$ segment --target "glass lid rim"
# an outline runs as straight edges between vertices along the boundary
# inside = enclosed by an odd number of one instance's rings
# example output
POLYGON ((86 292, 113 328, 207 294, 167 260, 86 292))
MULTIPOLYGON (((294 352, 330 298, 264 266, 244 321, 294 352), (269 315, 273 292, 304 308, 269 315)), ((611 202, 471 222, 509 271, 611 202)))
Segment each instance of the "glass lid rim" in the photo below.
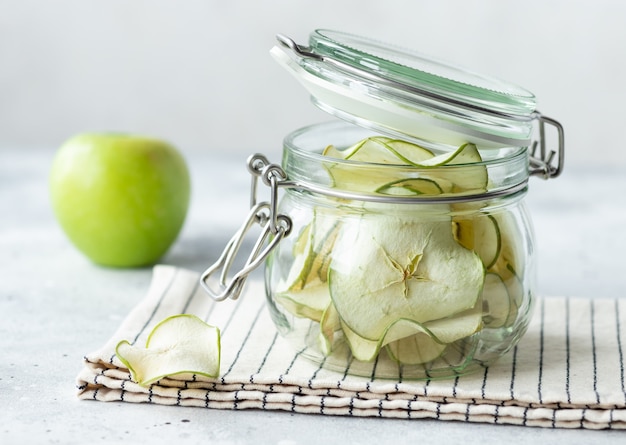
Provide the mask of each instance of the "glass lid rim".
POLYGON ((318 28, 309 34, 309 46, 324 57, 335 58, 341 62, 368 73, 381 74, 409 87, 417 86, 447 97, 464 100, 470 103, 478 102, 498 110, 506 109, 507 114, 523 116, 527 116, 535 112, 536 100, 535 95, 528 90, 515 84, 468 70, 452 63, 423 54, 414 50, 356 34, 323 28, 318 28), (375 49, 395 57, 401 57, 413 63, 413 65, 375 54, 375 49), (449 74, 443 75, 423 68, 424 66, 434 68, 449 74), (451 75, 456 73, 456 78, 451 75))

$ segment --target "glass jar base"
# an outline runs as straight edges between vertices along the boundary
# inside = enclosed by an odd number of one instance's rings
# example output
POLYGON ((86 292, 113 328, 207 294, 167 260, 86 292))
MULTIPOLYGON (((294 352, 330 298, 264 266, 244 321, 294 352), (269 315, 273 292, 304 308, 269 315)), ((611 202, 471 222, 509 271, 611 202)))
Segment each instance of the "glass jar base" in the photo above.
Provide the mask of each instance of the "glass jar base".
POLYGON ((325 354, 321 349, 319 343, 319 326, 312 322, 308 332, 304 333, 300 330, 291 331, 285 337, 294 350, 299 351, 300 356, 318 365, 322 369, 333 371, 344 377, 349 375, 373 380, 380 379, 398 381, 410 381, 448 379, 476 372, 486 367, 498 357, 491 357, 485 360, 476 358, 482 342, 478 335, 467 338, 449 345, 437 357, 422 363, 402 363, 393 358, 392 354, 384 347, 370 360, 360 360, 355 357, 345 339, 336 340, 333 345, 332 350, 325 354))

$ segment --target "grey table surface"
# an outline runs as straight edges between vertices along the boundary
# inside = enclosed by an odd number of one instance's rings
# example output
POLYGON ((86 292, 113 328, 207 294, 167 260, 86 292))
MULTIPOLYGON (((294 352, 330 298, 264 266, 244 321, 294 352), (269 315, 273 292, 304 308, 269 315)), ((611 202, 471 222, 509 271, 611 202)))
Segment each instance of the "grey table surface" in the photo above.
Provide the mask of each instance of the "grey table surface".
MULTIPOLYGON (((91 264, 70 245, 53 218, 48 199, 47 179, 54 150, 24 150, 0 148, 0 443, 141 443, 280 444, 345 443, 481 443, 485 442, 594 444, 625 443, 626 432, 612 431, 562 430, 422 420, 414 421, 371 418, 351 418, 258 411, 227 411, 162 406, 78 401, 74 384, 84 354, 100 346, 112 333, 132 307, 143 297, 151 277, 151 269, 110 270, 91 264)), ((532 178, 527 201, 534 219, 539 259, 538 281, 539 293, 545 296, 563 295, 596 298, 626 298, 626 193, 626 175, 617 167, 592 168, 572 165, 558 179, 549 181, 532 178)), ((188 218, 180 237, 162 262, 201 271, 214 260, 247 211, 249 178, 245 168, 245 156, 219 157, 211 153, 194 152, 187 155, 192 174, 194 192, 188 218)))

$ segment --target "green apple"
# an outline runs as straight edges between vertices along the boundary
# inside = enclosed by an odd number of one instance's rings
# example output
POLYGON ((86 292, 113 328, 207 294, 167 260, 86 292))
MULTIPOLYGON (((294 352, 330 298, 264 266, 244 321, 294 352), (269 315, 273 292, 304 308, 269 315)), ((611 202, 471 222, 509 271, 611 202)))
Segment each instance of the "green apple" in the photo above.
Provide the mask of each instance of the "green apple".
POLYGON ((73 244, 96 264, 115 267, 137 267, 153 264, 163 256, 178 236, 186 217, 190 196, 190 180, 188 168, 183 157, 175 147, 161 140, 142 136, 111 133, 86 133, 75 136, 64 143, 56 154, 51 170, 50 187, 52 206, 59 223, 73 244))

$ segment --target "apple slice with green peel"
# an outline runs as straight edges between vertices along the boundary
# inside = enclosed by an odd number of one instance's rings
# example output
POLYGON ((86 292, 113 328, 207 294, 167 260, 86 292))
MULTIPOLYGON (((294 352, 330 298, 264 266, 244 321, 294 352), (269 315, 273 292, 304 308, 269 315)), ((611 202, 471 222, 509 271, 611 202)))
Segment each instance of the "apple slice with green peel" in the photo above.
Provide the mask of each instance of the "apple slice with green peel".
POLYGON ((339 229, 339 223, 333 219, 320 217, 315 213, 312 221, 303 229, 294 246, 294 260, 285 283, 277 289, 275 300, 296 316, 308 318, 319 322, 330 301, 330 295, 327 283, 328 268, 330 263, 332 248, 339 229))
POLYGON ((479 331, 483 323, 482 319, 483 315, 482 310, 482 301, 479 299, 473 307, 452 317, 444 318, 428 322, 424 326, 427 332, 432 336, 434 340, 440 343, 448 344, 463 338, 469 337, 479 331))
POLYGON ((405 338, 410 337, 418 333, 430 336, 429 332, 419 323, 412 320, 408 320, 400 318, 387 327, 384 333, 377 339, 369 339, 360 335, 350 328, 345 322, 341 321, 341 327, 354 357, 359 360, 364 361, 371 361, 377 356, 381 348, 387 344, 405 338))
POLYGON ((526 239, 522 235, 519 230, 520 225, 514 220, 515 216, 506 212, 499 213, 494 213, 493 216, 498 226, 502 245, 500 253, 496 262, 493 267, 501 271, 507 268, 507 264, 511 266, 514 271, 523 271, 525 267, 525 253, 521 244, 521 240, 526 239))
POLYGON ((413 217, 390 216, 371 213, 352 224, 343 224, 341 235, 335 244, 334 257, 329 273, 330 295, 342 321, 358 335, 367 339, 378 341, 392 324, 402 318, 421 323, 452 316, 474 307, 482 288, 484 272, 482 263, 476 255, 456 242, 452 235, 450 219, 439 221, 420 221, 413 217))
POLYGON ((443 355, 448 345, 436 342, 432 337, 422 333, 418 333, 410 337, 407 337, 388 344, 386 347, 387 352, 391 359, 403 365, 417 365, 427 363, 432 361, 443 355))
MULTIPOLYGON (((482 157, 474 144, 468 143, 461 146, 455 151, 435 156, 432 152, 420 146, 404 141, 380 137, 372 137, 363 140, 353 146, 341 151, 330 145, 322 152, 325 156, 341 159, 358 161, 374 164, 389 164, 410 166, 433 170, 425 178, 437 184, 443 193, 478 193, 486 190, 488 179, 486 167, 482 164, 482 157)), ((334 164, 328 167, 335 187, 347 188, 356 191, 370 191, 381 190, 385 192, 390 192, 389 185, 397 181, 390 172, 374 167, 366 173, 357 174, 351 166, 334 164)), ((431 193, 438 191, 432 187, 428 189, 431 193)), ((420 191, 419 186, 416 191, 420 191)))
POLYGON ((518 243, 522 238, 516 228, 515 222, 510 220, 511 216, 506 213, 495 213, 491 214, 480 214, 472 218, 454 218, 453 231, 455 239, 462 245, 475 251, 481 258, 487 271, 483 292, 485 325, 489 328, 498 328, 508 326, 515 321, 519 305, 523 299, 523 285, 516 272, 514 264, 523 266, 524 256, 518 243))
POLYGON ((407 338, 411 338, 417 335, 426 337, 441 346, 438 353, 434 358, 445 348, 445 344, 437 343, 432 337, 431 333, 419 323, 411 320, 399 319, 391 325, 390 325, 380 338, 375 340, 364 338, 352 330, 349 326, 342 322, 341 324, 342 330, 347 340, 353 355, 357 359, 363 361, 372 361, 379 353, 381 348, 389 344, 395 343, 407 338))
POLYGON ((116 345, 116 353, 120 360, 128 367, 134 381, 141 385, 146 386, 168 376, 187 373, 215 377, 219 374, 220 362, 220 332, 218 328, 207 324, 198 317, 188 314, 182 314, 169 317, 158 323, 148 336, 145 347, 132 346, 126 339, 116 345))
POLYGON ((332 252, 335 242, 340 230, 340 223, 333 218, 322 218, 318 217, 318 221, 324 219, 324 223, 317 225, 324 227, 315 233, 320 236, 314 236, 315 245, 314 250, 315 259, 309 272, 310 276, 324 283, 328 281, 328 272, 332 258, 332 252))
POLYGON ((434 167, 446 165, 458 165, 471 164, 482 161, 482 159, 475 145, 471 143, 465 143, 452 152, 448 152, 437 155, 423 161, 418 165, 425 167, 434 167))
POLYGON ((342 322, 341 326, 355 358, 364 361, 369 361, 375 358, 382 347, 387 347, 388 351, 393 358, 405 364, 417 364, 434 359, 442 353, 447 344, 472 335, 480 329, 482 324, 482 307, 477 303, 475 307, 453 317, 430 321, 422 324, 409 319, 400 318, 387 328, 381 338, 373 340, 362 337, 342 322))
POLYGON ((369 138, 358 144, 358 149, 349 154, 345 159, 378 164, 405 165, 418 165, 419 162, 432 158, 434 155, 431 151, 420 146, 406 141, 379 136, 369 138))
POLYGON ((415 165, 422 161, 432 158, 434 155, 431 151, 418 145, 406 141, 380 136, 374 136, 362 140, 354 145, 343 150, 339 150, 331 145, 324 150, 323 155, 335 158, 356 161, 378 164, 407 165, 415 165))
POLYGON ((339 231, 339 222, 334 219, 326 218, 320 218, 314 215, 312 220, 302 231, 300 236, 294 244, 294 262, 290 270, 289 275, 286 280, 288 289, 304 289, 308 284, 320 282, 325 283, 327 280, 328 264, 333 245, 336 237, 339 231))
POLYGON ((506 326, 514 323, 517 317, 517 313, 524 299, 524 285, 521 277, 525 268, 525 258, 524 247, 521 240, 525 239, 519 231, 519 225, 513 220, 514 216, 510 213, 502 212, 493 215, 499 226, 502 246, 499 256, 493 265, 489 268, 489 272, 493 272, 500 276, 507 290, 511 304, 510 305, 509 316, 506 322, 506 326))
POLYGON ((380 341, 377 339, 368 339, 363 337, 352 330, 348 325, 341 321, 340 322, 341 329, 347 341, 353 356, 358 360, 365 361, 371 361, 376 357, 380 349, 380 341))
POLYGON ((430 196, 444 194, 444 190, 437 181, 427 178, 423 178, 415 178, 403 179, 386 184, 374 191, 377 193, 388 195, 401 196, 428 195, 430 196))
POLYGON ((466 143, 453 152, 435 156, 420 163, 419 166, 424 167, 439 167, 446 166, 446 169, 438 169, 434 174, 439 179, 444 180, 453 184, 451 193, 478 193, 486 190, 488 183, 488 175, 486 167, 482 164, 482 158, 476 146, 470 143, 466 143), (459 166, 455 169, 453 166, 459 166))
POLYGON ((337 333, 341 330, 341 322, 338 314, 334 306, 331 302, 325 310, 320 321, 320 333, 319 338, 321 350, 325 355, 329 355, 332 351, 336 338, 337 333))
POLYGON ((344 153, 343 153, 338 149, 337 149, 335 145, 329 144, 331 145, 326 146, 322 152, 322 155, 325 156, 336 159, 344 159, 344 153))
POLYGON ((506 322, 505 326, 510 326, 515 322, 520 307, 524 298, 524 286, 520 277, 511 264, 507 263, 502 269, 491 269, 500 276, 507 290, 510 303, 509 315, 506 322))
POLYGON ((385 145, 390 151, 394 152, 399 159, 404 160, 404 164, 416 166, 422 162, 432 158, 435 154, 433 152, 419 145, 398 139, 388 139, 383 141, 385 145))
POLYGON ((350 165, 336 164, 329 165, 328 169, 335 187, 358 191, 372 192, 376 189, 397 179, 396 174, 380 168, 380 164, 411 166, 434 156, 432 152, 420 146, 405 141, 379 136, 375 136, 360 141, 356 144, 344 150, 339 150, 330 145, 323 151, 323 155, 333 158, 361 162, 371 164, 371 167, 360 167, 360 173, 355 172, 354 167, 350 165))
POLYGON ((316 285, 308 285, 301 289, 284 291, 276 294, 275 299, 278 303, 295 316, 306 318, 319 322, 321 321, 324 312, 328 306, 330 299, 328 287, 325 283, 320 282, 316 285))
POLYGON ((307 254, 307 248, 309 248, 311 244, 311 232, 312 224, 307 224, 301 231, 296 239, 295 243, 294 241, 293 252, 294 256, 299 256, 307 254))
POLYGON ((486 270, 494 265, 500 255, 502 244, 499 227, 497 221, 492 215, 484 213, 480 213, 467 218, 453 218, 453 232, 455 240, 468 249, 473 250, 481 258, 486 270))
POLYGON ((287 283, 284 287, 287 289, 302 289, 306 282, 313 257, 311 253, 313 248, 311 224, 306 225, 294 243, 293 250, 293 262, 289 271, 289 273, 285 281, 287 283))
POLYGON ((482 297, 483 299, 483 320, 486 328, 498 328, 506 325, 511 315, 511 307, 513 303, 509 295, 507 288, 499 274, 490 272, 485 275, 485 280, 482 297))
POLYGON ((442 355, 447 346, 459 340, 469 337, 479 331, 482 327, 482 306, 477 303, 474 308, 454 317, 437 320, 424 324, 425 332, 402 338, 387 344, 386 349, 391 358, 402 364, 422 364, 433 360, 442 355))

